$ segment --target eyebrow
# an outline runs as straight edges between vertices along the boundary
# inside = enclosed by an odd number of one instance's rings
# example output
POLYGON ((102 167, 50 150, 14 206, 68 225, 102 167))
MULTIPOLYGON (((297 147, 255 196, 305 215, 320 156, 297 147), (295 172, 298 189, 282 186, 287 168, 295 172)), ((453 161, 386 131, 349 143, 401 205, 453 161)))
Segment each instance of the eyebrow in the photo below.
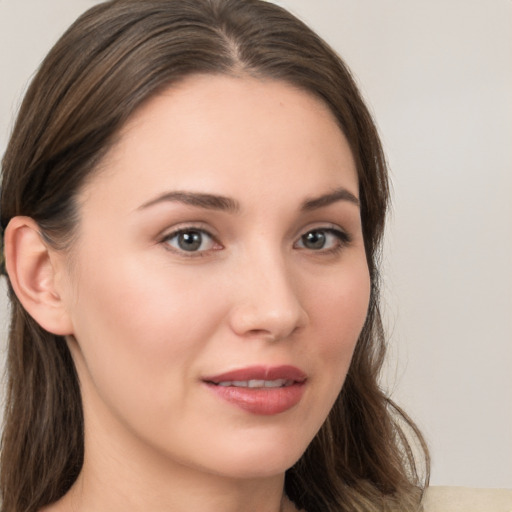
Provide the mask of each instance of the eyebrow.
MULTIPOLYGON (((213 194, 193 192, 177 191, 164 193, 140 206, 137 210, 142 210, 162 202, 177 202, 205 209, 224 211, 232 213, 238 213, 241 209, 239 202, 231 198, 213 194)), ((300 211, 310 211, 325 207, 339 201, 347 201, 352 203, 359 207, 360 203, 356 196, 344 188, 338 188, 330 192, 320 196, 307 199, 302 203, 300 211)))
POLYGON ((139 207, 138 210, 147 208, 161 202, 177 202, 205 209, 225 211, 235 213, 240 210, 240 205, 236 200, 222 196, 204 193, 177 191, 173 191, 161 195, 139 207))
POLYGON ((310 211, 325 207, 339 201, 347 201, 354 204, 358 207, 360 207, 360 202, 357 197, 345 188, 338 188, 330 192, 323 195, 305 200, 301 208, 302 211, 310 211))

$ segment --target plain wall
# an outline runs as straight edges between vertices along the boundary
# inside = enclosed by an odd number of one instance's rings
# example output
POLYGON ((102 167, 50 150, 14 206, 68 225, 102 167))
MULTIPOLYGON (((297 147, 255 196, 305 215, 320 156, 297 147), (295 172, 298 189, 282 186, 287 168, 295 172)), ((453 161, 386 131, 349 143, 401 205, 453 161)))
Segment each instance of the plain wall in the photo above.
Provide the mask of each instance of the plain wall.
MULTIPOLYGON (((512 202, 512 4, 510 0, 288 0, 276 2, 287 7, 312 26, 345 58, 355 75, 376 118, 389 160, 393 183, 393 210, 388 230, 384 256, 385 319, 390 339, 390 358, 383 382, 393 390, 393 396, 417 421, 429 441, 433 459, 432 484, 512 488, 512 202)), ((48 49, 79 13, 98 2, 91 0, 0 0, 0 155, 5 149, 10 128, 26 84, 48 49)), ((2 291, 2 342, 5 346, 6 300, 2 291)))

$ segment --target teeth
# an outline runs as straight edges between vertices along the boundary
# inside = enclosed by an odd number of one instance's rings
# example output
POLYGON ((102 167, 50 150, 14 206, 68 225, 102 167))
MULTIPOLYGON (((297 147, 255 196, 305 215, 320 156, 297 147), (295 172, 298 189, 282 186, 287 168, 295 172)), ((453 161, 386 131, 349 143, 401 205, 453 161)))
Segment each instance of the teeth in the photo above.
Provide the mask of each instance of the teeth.
POLYGON ((223 381, 216 384, 223 387, 235 386, 233 387, 257 388, 276 388, 288 386, 294 382, 285 379, 267 380, 262 380, 254 379, 247 381, 223 381))
POLYGON ((278 380, 268 381, 264 381, 264 387, 271 388, 283 387, 289 385, 291 385, 291 382, 284 379, 276 379, 278 380))

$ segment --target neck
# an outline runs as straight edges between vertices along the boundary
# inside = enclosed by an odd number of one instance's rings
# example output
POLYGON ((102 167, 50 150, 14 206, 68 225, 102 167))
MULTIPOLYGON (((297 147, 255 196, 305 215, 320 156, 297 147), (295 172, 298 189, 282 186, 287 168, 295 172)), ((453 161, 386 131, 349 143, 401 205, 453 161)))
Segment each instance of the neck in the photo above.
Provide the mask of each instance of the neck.
POLYGON ((130 471, 121 471, 116 475, 97 472, 85 467, 74 486, 64 500, 69 506, 69 512, 82 512, 94 510, 107 510, 111 512, 145 512, 149 509, 153 512, 237 512, 286 512, 293 510, 283 492, 283 478, 241 480, 227 479, 219 476, 199 475, 182 468, 151 476, 142 467, 137 475, 130 471))

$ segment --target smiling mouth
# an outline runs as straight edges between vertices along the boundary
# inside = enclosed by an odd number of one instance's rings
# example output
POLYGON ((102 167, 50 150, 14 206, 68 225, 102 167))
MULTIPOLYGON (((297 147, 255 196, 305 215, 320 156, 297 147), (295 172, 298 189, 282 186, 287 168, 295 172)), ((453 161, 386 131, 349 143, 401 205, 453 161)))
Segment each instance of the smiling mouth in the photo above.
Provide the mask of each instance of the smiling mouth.
POLYGON ((305 390, 308 377, 303 371, 296 367, 287 365, 273 367, 263 366, 254 366, 231 371, 214 376, 204 378, 203 382, 217 397, 246 412, 256 415, 273 416, 284 412, 296 406, 301 400, 305 390))
POLYGON ((253 388, 269 387, 274 388, 284 387, 298 383, 303 383, 307 378, 306 373, 297 367, 289 365, 274 366, 256 365, 225 372, 217 375, 204 376, 203 380, 208 383, 223 386, 231 386, 253 388))
POLYGON ((287 387, 293 385, 295 381, 287 379, 264 380, 253 379, 246 381, 223 381, 216 383, 211 381, 210 383, 217 386, 226 387, 251 388, 249 389, 274 388, 280 388, 287 387))

